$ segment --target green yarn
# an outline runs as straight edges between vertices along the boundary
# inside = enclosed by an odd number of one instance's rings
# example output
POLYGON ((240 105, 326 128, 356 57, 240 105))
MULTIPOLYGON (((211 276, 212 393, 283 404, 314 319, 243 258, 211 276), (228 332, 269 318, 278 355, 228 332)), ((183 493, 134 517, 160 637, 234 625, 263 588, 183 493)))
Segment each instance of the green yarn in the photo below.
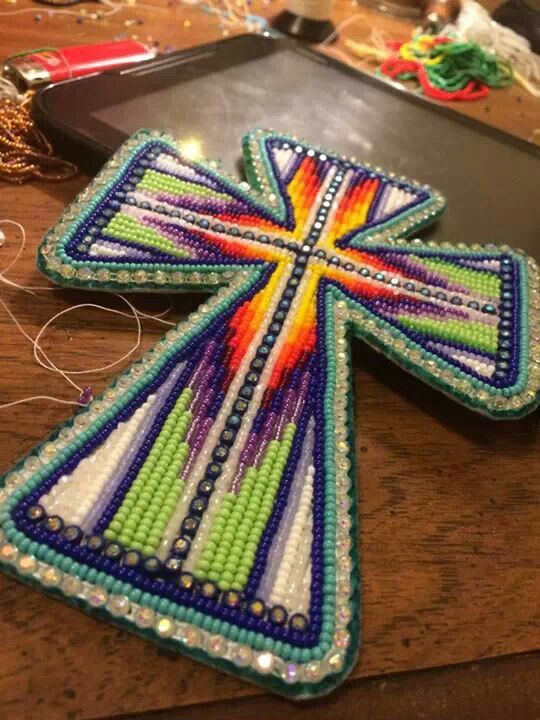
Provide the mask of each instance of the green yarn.
POLYGON ((425 66, 429 78, 433 85, 447 92, 452 92, 462 89, 473 80, 493 88, 501 88, 513 83, 513 74, 510 65, 491 53, 484 50, 481 46, 474 42, 453 42, 436 44, 428 53, 429 57, 443 56, 440 63, 425 66))

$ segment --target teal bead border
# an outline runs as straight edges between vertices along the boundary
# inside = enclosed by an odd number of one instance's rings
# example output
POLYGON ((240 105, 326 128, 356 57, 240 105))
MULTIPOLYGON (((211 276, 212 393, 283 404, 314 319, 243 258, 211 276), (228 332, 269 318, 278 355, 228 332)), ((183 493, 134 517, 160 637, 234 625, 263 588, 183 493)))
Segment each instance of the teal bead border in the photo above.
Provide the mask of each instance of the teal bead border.
MULTIPOLYGON (((273 675, 262 675, 251 669, 239 667, 230 661, 213 656, 200 649, 194 648, 184 644, 179 651, 179 642, 157 636, 152 631, 137 627, 123 619, 112 615, 106 610, 89 606, 86 601, 66 595, 58 588, 46 588, 37 580, 16 570, 13 566, 2 564, 2 571, 24 584, 58 599, 90 615, 149 641, 161 648, 181 654, 221 671, 263 687, 265 689, 295 700, 300 700, 318 697, 329 693, 342 683, 352 669, 357 659, 358 649, 354 642, 350 643, 345 654, 345 661, 341 671, 327 676, 317 683, 299 683, 291 685, 273 675)), ((358 593, 359 583, 356 567, 357 558, 353 557, 353 571, 355 592, 358 593)), ((358 637, 358 626, 350 625, 349 630, 352 638, 358 637)))

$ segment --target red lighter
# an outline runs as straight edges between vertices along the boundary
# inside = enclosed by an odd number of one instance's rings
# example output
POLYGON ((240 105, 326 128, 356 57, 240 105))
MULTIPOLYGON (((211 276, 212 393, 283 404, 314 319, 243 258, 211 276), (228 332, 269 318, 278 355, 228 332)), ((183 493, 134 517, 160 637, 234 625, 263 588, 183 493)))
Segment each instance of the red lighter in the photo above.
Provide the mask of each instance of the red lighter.
POLYGON ((5 63, 3 69, 4 76, 11 80, 21 90, 52 82, 57 82, 126 65, 155 57, 156 52, 142 43, 132 40, 125 40, 96 44, 73 46, 57 49, 48 49, 32 51, 9 58, 5 63))

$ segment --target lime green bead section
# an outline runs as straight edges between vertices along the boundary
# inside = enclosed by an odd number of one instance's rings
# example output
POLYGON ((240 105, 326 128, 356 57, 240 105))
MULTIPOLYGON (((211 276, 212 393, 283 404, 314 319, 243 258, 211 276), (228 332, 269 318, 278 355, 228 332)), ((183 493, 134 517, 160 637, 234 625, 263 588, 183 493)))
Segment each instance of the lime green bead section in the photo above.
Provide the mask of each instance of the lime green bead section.
POLYGON ((296 429, 295 425, 290 423, 285 428, 280 441, 275 447, 272 464, 268 466, 268 471, 263 470, 264 460, 251 495, 249 509, 253 511, 253 518, 247 512, 239 528, 239 539, 238 546, 241 553, 237 571, 232 582, 232 588, 241 590, 247 582, 255 561, 256 551, 263 533, 272 511, 274 503, 290 453, 296 429))
POLYGON ((201 185, 187 181, 180 180, 171 176, 166 176, 153 170, 147 170, 142 179, 137 185, 137 190, 143 190, 161 192, 166 192, 176 195, 186 195, 190 196, 194 195, 207 198, 231 201, 231 197, 223 193, 220 193, 201 185))
POLYGON ((191 412, 187 409, 194 395, 190 388, 185 387, 168 416, 145 461, 138 473, 120 507, 105 532, 107 539, 116 539, 125 546, 140 550, 147 554, 153 554, 157 549, 164 530, 184 490, 184 483, 178 478, 188 458, 190 449, 184 439, 192 419, 191 412))
POLYGON ((218 581, 225 570, 225 562, 231 549, 231 542, 234 538, 234 523, 238 517, 233 514, 238 499, 244 492, 244 497, 252 486, 257 474, 256 468, 248 468, 240 494, 227 493, 222 499, 220 508, 214 520, 208 539, 195 568, 195 575, 200 578, 211 578, 211 574, 218 581))
POLYGON ((136 219, 122 213, 117 213, 104 229, 104 234, 124 240, 130 241, 166 252, 172 256, 186 258, 190 257, 188 252, 180 249, 171 241, 164 236, 138 222, 136 219))
POLYGON ((433 258, 425 259, 415 258, 416 261, 433 271, 439 273, 451 281, 463 286, 479 295, 485 295, 494 298, 499 298, 500 294, 500 279, 491 273, 484 271, 476 271, 472 269, 460 267, 442 260, 433 258))
POLYGON ((497 331, 495 327, 472 322, 464 322, 453 319, 437 320, 430 318, 413 317, 406 315, 399 315, 398 319, 406 326, 420 332, 446 340, 467 344, 478 349, 493 353, 497 352, 497 331))
POLYGON ((258 468, 252 467, 247 470, 238 495, 230 493, 224 496, 207 541, 195 569, 196 576, 200 578, 208 578, 216 582, 223 591, 231 588, 241 590, 246 584, 254 562, 257 548, 262 534, 272 511, 273 505, 290 452, 296 429, 295 424, 290 424, 285 427, 281 440, 272 440, 269 444, 258 468))

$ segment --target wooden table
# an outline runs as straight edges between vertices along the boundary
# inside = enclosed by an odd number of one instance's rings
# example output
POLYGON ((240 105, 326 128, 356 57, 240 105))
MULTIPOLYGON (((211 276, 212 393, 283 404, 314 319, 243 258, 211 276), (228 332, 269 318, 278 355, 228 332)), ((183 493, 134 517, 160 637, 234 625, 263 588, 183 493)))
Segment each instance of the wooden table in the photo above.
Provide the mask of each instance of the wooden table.
MULTIPOLYGON (((268 718, 286 714, 289 718, 457 719, 478 718, 531 720, 540 716, 540 660, 533 652, 540 646, 538 605, 540 541, 537 414, 517 422, 490 422, 454 404, 379 358, 358 343, 353 346, 356 378, 361 541, 363 588, 363 645, 359 663, 344 686, 327 699, 298 706, 181 657, 166 657, 152 646, 1 576, 0 586, 0 717, 6 720, 127 717, 166 718, 268 718)), ((181 48, 222 35, 216 19, 191 7, 155 2, 157 10, 129 8, 105 19, 77 24, 75 16, 48 18, 46 8, 22 0, 16 5, 1 2, 1 12, 31 7, 35 12, 0 19, 3 55, 30 47, 107 40, 122 32, 181 48), (140 18, 143 25, 125 23, 140 18)), ((62 318, 47 334, 43 344, 57 363, 71 369, 109 363, 126 352, 134 341, 133 322, 87 309, 62 318)), ((11 278, 26 285, 43 284, 34 266, 34 251, 39 239, 88 180, 83 176, 59 185, 36 183, 22 187, 0 187, 0 216, 25 223, 28 245, 11 278)), ((31 347, 0 309, 2 347, 0 395, 1 403, 42 392, 73 400, 76 395, 58 376, 45 372, 32 361, 31 347)), ((0 468, 6 469, 67 416, 68 407, 35 402, 0 412, 0 468)), ((540 103, 517 87, 493 93, 488 100, 458 109, 527 139, 540 124, 540 103)), ((29 295, 1 286, 2 297, 32 336, 51 315, 79 301, 107 302, 101 296, 64 290, 29 295)), ((336 9, 337 20, 357 11, 359 19, 345 31, 349 37, 365 42, 372 26, 395 38, 406 38, 413 25, 341 2, 336 9)), ((201 297, 174 299, 171 319, 179 318, 195 307, 201 297)), ((9 240, 0 251, 1 267, 5 267, 17 247, 15 232, 3 225, 9 240)), ((143 350, 163 334, 160 327, 145 321, 143 350)), ((140 308, 155 312, 164 306, 163 298, 136 298, 140 308)), ((113 371, 85 378, 99 392, 111 379, 113 371)), ((272 14, 278 7, 255 5, 254 12, 272 14)))

